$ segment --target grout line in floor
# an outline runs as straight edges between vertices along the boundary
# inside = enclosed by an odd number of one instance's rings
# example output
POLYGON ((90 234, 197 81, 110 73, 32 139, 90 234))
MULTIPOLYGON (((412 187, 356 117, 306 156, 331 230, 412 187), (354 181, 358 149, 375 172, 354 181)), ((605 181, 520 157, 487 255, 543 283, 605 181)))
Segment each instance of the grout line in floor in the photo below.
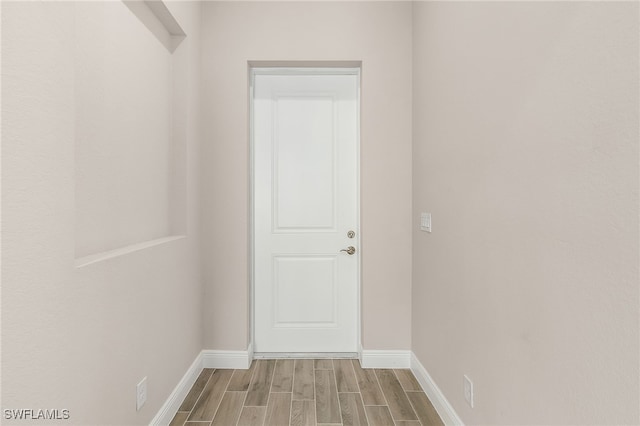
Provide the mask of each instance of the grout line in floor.
MULTIPOLYGON (((313 399, 305 399, 299 401, 312 401, 314 406, 317 401, 315 390, 316 381, 315 372, 318 370, 331 371, 334 379, 334 388, 338 402, 338 407, 341 422, 330 424, 334 426, 344 425, 343 410, 342 404, 340 400, 340 394, 359 394, 359 399, 363 407, 387 407, 394 425, 398 424, 399 420, 395 419, 389 407, 389 402, 385 393, 381 392, 386 405, 365 405, 360 384, 355 373, 356 366, 352 363, 351 367, 355 377, 358 391, 350 392, 339 392, 334 358, 331 361, 331 368, 327 368, 315 369, 315 359, 313 359, 314 364, 313 373, 313 385, 314 395, 313 399)), ((293 388, 295 381, 295 369, 298 358, 294 362, 291 378, 291 392, 272 392, 274 378, 276 373, 277 359, 273 367, 266 406, 249 406, 245 405, 249 390, 248 387, 236 422, 236 426, 239 424, 240 417, 244 408, 264 408, 265 411, 262 425, 267 424, 267 411, 271 398, 271 394, 289 394, 292 396, 289 408, 289 416, 288 425, 283 426, 291 426, 293 410, 293 388)), ((219 411, 223 397, 229 392, 229 385, 234 374, 239 370, 233 369, 231 376, 227 383, 221 399, 217 405, 211 421, 195 421, 189 422, 195 424, 207 424, 211 425, 219 411)), ((417 415, 416 406, 408 397, 408 392, 420 393, 422 391, 407 391, 402 385, 394 368, 389 370, 393 371, 393 376, 400 384, 402 391, 409 401, 411 409, 418 418, 417 423, 423 426, 422 422, 417 415)), ((202 397, 205 389, 217 369, 213 369, 212 373, 207 380, 190 411, 177 411, 176 416, 180 413, 186 414, 185 420, 189 418, 197 404, 202 397)), ((256 368, 254 368, 249 379, 249 387, 256 381, 256 368)), ((378 386, 382 392, 382 387, 380 381, 377 371, 382 369, 374 369, 373 372, 378 386)), ((365 408, 364 413, 364 420, 369 423, 367 411, 365 408)), ((314 410, 316 423, 318 425, 317 410, 314 410)), ((185 421, 182 426, 187 422, 185 421)))

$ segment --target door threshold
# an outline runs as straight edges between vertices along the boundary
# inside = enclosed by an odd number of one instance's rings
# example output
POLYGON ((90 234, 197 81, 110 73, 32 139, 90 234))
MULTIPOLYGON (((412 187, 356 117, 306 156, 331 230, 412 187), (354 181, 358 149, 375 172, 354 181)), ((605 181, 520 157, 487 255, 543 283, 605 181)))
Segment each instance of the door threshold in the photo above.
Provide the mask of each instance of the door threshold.
POLYGON ((358 359, 358 352, 281 352, 256 352, 252 355, 254 359, 358 359))

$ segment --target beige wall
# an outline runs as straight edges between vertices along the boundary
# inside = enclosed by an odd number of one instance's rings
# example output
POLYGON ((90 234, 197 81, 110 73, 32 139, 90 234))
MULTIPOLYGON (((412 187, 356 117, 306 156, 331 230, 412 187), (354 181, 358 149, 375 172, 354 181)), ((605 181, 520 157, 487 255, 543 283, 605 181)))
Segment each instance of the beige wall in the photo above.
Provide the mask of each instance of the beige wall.
POLYGON ((639 424, 638 161, 638 3, 578 2, 422 2, 414 4, 413 312, 412 323, 413 350, 466 424, 639 424), (474 410, 465 405, 462 387, 463 373, 473 380, 476 394, 474 410), (433 234, 417 231, 420 211, 433 212, 433 234))
POLYGON ((248 61, 299 60, 329 61, 333 60, 362 61, 361 154, 362 305, 363 345, 365 349, 409 349, 410 345, 411 173, 411 4, 402 2, 387 3, 311 2, 208 2, 203 4, 203 49, 202 54, 204 142, 202 159, 203 177, 203 217, 205 292, 205 349, 245 350, 249 342, 249 239, 248 235, 249 193, 248 90, 247 73, 248 61))
MULTIPOLYGON (((2 2, 2 409, 69 409, 70 419, 63 424, 149 424, 202 348, 202 288, 199 274, 197 161, 198 135, 199 5, 186 2, 169 6, 189 36, 173 54, 173 74, 183 88, 179 96, 167 100, 166 69, 157 69, 158 62, 135 50, 159 43, 121 2, 81 4, 58 2, 2 2), (132 188, 123 183, 88 194, 82 165, 114 166, 118 174, 118 161, 129 161, 126 173, 131 179, 163 175, 149 183, 149 190, 169 192, 170 170, 153 168, 156 157, 142 155, 136 150, 145 142, 136 140, 156 133, 136 130, 127 140, 112 140, 106 155, 76 149, 79 142, 96 143, 91 127, 101 128, 98 134, 104 136, 110 127, 122 128, 179 105, 180 119, 172 124, 184 130, 176 142, 187 150, 180 167, 186 180, 187 226, 190 231, 187 237, 76 268, 76 202, 83 197, 127 197, 132 188), (144 376, 148 376, 148 400, 144 407, 136 413, 135 386, 144 376), (85 32, 84 23, 100 23, 89 32, 104 39, 92 48, 80 38, 85 32), (147 90, 130 115, 119 113, 132 105, 118 96, 147 90), (149 88, 148 81, 157 81, 155 73, 164 73, 161 86, 149 88), (90 73, 115 67, 119 71, 98 76, 90 73), (148 64, 147 76, 134 74, 148 64), (128 74, 125 61, 136 60, 128 74), (87 95, 91 84, 100 93, 87 95), (116 39, 126 37, 126 47, 116 39)), ((102 234, 121 225, 125 231, 132 221, 111 211, 120 223, 97 223, 102 234)), ((146 210, 149 221, 166 221, 166 208, 146 210)), ((157 208, 159 197, 146 200, 137 180, 135 186, 142 194, 136 203, 157 208)), ((167 144, 171 127, 155 129, 167 144)), ((115 203, 104 207, 103 214, 119 206, 115 203)), ((109 235, 94 235, 100 243, 109 235)), ((140 242, 141 235, 134 235, 131 241, 140 242)), ((131 236, 129 232, 122 234, 122 242, 131 236)), ((154 238, 154 232, 141 238, 154 238)))
POLYGON ((172 178, 169 169, 172 162, 172 82, 173 78, 172 55, 129 9, 118 2, 77 2, 75 6, 74 92, 75 98, 75 215, 76 257, 81 257, 171 235, 171 225, 169 215, 172 194, 167 189, 172 178), (140 159, 144 159, 145 167, 140 167, 140 159))
MULTIPOLYGON (((2 3, 2 408, 69 408, 74 424, 148 424, 201 349, 245 350, 249 341, 248 222, 248 143, 247 60, 362 61, 362 181, 363 343, 365 349, 412 349, 466 424, 639 424, 638 231, 638 3, 383 2, 213 3, 174 2, 169 5, 189 37, 174 53, 180 78, 172 94, 188 113, 175 125, 184 127, 186 220, 175 229, 187 230, 187 237, 76 269, 76 170, 77 94, 77 11, 72 3, 2 3), (148 375, 150 397, 142 411, 135 412, 135 383, 148 375), (474 380, 477 407, 468 409, 462 396, 462 374, 474 380), (420 211, 433 212, 434 232, 429 234, 417 231, 420 211), (199 150, 199 118, 201 105, 204 137, 199 150), (203 27, 202 53, 198 42, 201 20, 203 27), (196 184, 202 166, 202 189, 196 184), (201 286, 200 264, 207 284, 201 286)), ((182 200, 174 191, 172 208, 180 210, 182 200)))

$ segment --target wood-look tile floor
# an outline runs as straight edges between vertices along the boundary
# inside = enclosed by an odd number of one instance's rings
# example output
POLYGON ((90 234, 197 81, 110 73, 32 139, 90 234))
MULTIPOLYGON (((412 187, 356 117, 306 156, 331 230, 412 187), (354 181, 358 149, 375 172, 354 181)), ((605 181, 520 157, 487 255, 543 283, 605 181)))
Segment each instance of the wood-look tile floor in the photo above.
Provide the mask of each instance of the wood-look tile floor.
POLYGON ((354 426, 359 425, 382 426, 422 426, 443 424, 437 413, 410 370, 390 369, 362 369, 358 360, 342 359, 280 359, 276 360, 255 360, 249 370, 204 369, 183 402, 170 426, 201 426, 210 425, 233 426, 329 426, 354 426))

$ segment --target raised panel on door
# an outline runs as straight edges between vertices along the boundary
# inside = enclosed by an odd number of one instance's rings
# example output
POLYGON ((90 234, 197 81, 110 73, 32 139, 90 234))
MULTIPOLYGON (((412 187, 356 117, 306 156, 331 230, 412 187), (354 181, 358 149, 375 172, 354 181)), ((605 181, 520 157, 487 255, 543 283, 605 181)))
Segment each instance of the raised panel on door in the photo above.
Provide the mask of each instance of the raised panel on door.
POLYGON ((273 173, 273 204, 274 232, 311 232, 319 230, 335 230, 336 221, 335 176, 335 160, 334 97, 293 93, 286 95, 276 95, 274 102, 273 136, 274 146, 272 151, 273 173))
POLYGON ((306 327, 316 327, 333 328, 337 326, 337 256, 315 255, 278 255, 273 257, 273 297, 274 313, 273 326, 277 328, 306 327), (300 285, 301 276, 305 278, 305 286, 300 285), (290 303, 293 299, 297 303, 290 303))

